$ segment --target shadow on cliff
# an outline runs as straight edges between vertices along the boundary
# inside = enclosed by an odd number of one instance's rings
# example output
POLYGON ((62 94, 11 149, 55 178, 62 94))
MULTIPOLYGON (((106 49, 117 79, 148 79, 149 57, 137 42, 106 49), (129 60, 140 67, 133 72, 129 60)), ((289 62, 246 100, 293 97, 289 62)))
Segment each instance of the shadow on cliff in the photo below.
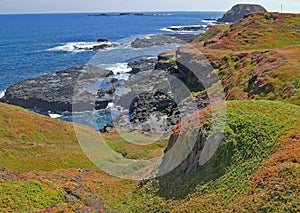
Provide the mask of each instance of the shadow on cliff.
POLYGON ((187 168, 185 162, 172 171, 168 173, 163 176, 157 178, 158 184, 159 189, 157 195, 164 198, 169 199, 181 199, 191 193, 195 191, 195 188, 199 185, 204 184, 208 182, 213 181, 219 178, 225 174, 225 166, 223 167, 215 162, 211 162, 204 166, 198 166, 188 173, 187 172, 187 168))

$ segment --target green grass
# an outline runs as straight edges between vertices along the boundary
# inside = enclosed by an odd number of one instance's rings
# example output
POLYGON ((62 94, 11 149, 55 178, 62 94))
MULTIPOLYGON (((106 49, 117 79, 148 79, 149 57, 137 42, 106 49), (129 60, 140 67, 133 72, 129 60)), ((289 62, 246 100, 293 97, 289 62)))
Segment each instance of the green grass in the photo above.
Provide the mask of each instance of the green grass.
MULTIPOLYGON (((183 193, 188 192, 186 198, 179 200, 180 206, 189 206, 189 209, 195 212, 201 211, 205 212, 207 211, 202 209, 210 209, 211 211, 224 212, 229 204, 233 203, 240 198, 249 186, 249 178, 252 173, 256 171, 261 164, 272 152, 280 136, 290 129, 295 128, 295 124, 299 122, 300 108, 292 105, 262 101, 250 101, 243 102, 236 101, 228 103, 226 130, 226 140, 218 155, 212 164, 198 169, 187 179, 176 172, 162 181, 161 185, 158 190, 163 194, 170 196, 179 196, 183 193), (185 184, 181 187, 180 182, 185 184), (195 188, 191 194, 191 189, 195 188), (296 117, 292 116, 299 115, 296 117)), ((153 185, 157 187, 157 182, 153 185)), ((181 212, 177 209, 176 211, 181 212)))
POLYGON ((112 133, 103 135, 105 142, 109 145, 111 149, 117 152, 122 154, 122 156, 123 156, 130 159, 142 159, 146 160, 151 159, 155 157, 161 156, 163 154, 164 146, 165 148, 168 140, 169 139, 161 139, 157 140, 157 141, 153 139, 154 143, 146 144, 150 142, 148 137, 142 137, 140 133, 133 132, 129 133, 122 133, 121 136, 118 132, 114 132, 112 133), (144 142, 145 144, 138 144, 144 142), (136 142, 137 143, 132 143, 132 142, 136 142))
POLYGON ((61 192, 44 186, 43 184, 37 181, 25 181, 19 182, 8 180, 4 181, 0 179, 0 212, 10 212, 23 211, 30 212, 50 207, 54 204, 59 205, 63 204, 63 196, 61 192))
MULTIPOLYGON (((0 154, 0 168, 5 167, 21 172, 24 172, 32 170, 42 170, 47 171, 62 168, 90 168, 94 166, 85 155, 78 143, 71 123, 60 121, 33 113, 19 107, 16 107, 0 103, 0 145, 1 149, 0 154)), ((92 129, 86 128, 86 132, 93 131, 92 129)))
MULTIPOLYGON (((228 101, 227 106, 225 137, 224 142, 213 161, 203 167, 199 167, 187 176, 176 170, 161 178, 142 182, 118 179, 95 170, 83 170, 67 169, 49 172, 36 172, 25 175, 25 180, 12 178, 12 180, 0 181, 0 190, 1 194, 0 205, 0 211, 21 211, 47 208, 53 204, 65 205, 61 195, 66 186, 86 193, 79 202, 83 206, 85 197, 98 197, 103 201, 103 205, 108 211, 121 212, 221 212, 230 211, 237 206, 246 212, 254 208, 271 209, 275 207, 267 203, 279 205, 281 209, 295 210, 294 203, 299 197, 296 193, 289 195, 290 202, 286 203, 271 196, 273 184, 267 185, 263 190, 267 190, 264 194, 264 199, 254 198, 259 202, 253 203, 249 197, 253 190, 261 191, 258 186, 252 184, 253 180, 264 176, 257 172, 272 155, 291 156, 291 161, 295 161, 291 154, 285 155, 275 149, 280 138, 285 137, 290 138, 289 131, 299 132, 300 122, 300 107, 288 103, 268 101, 228 101), (247 199, 247 205, 242 203, 243 199, 247 199)), ((294 167, 283 163, 282 170, 286 178, 290 178, 291 188, 299 181, 298 173, 291 173, 294 167)), ((124 149, 128 151, 132 149, 114 134, 110 145, 116 149, 124 149)), ((160 149, 156 145, 147 147, 146 155, 151 156, 151 152, 155 153, 160 149)), ((139 157, 144 151, 137 152, 133 151, 131 157, 139 157)), ((278 195, 285 196, 283 189, 278 195)), ((268 171, 269 165, 262 170, 268 171)), ((282 147, 289 145, 282 142, 282 147)), ((77 158, 79 165, 81 158, 77 158)), ((194 121, 189 124, 194 126, 194 121)), ((61 165, 58 159, 57 165, 61 165)), ((22 156, 26 158, 26 153, 22 156)), ((37 167, 32 164, 32 168, 37 167)), ((298 156, 296 151, 295 156, 298 156)))
MULTIPOLYGON (((297 132, 299 129, 300 107, 293 105, 280 102, 262 101, 228 101, 226 130, 225 131, 226 138, 218 153, 217 157, 209 164, 196 170, 188 177, 176 170, 162 178, 152 180, 135 190, 127 192, 130 195, 123 204, 117 208, 113 206, 107 206, 109 210, 125 212, 209 212, 224 212, 232 205, 241 200, 250 186, 251 177, 268 157, 272 155, 280 137, 284 136, 289 131, 294 130, 297 132)), ((295 193, 292 198, 297 200, 298 197, 295 193)), ((284 209, 285 204, 281 203, 281 208, 284 209)), ((266 205, 265 201, 259 205, 266 205)))

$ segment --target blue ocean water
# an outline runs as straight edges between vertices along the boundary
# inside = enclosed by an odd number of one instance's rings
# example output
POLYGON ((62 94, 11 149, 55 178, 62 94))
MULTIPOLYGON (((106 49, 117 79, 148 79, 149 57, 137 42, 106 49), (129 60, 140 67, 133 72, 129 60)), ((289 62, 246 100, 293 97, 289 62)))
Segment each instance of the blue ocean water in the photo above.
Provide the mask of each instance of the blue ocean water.
MULTIPOLYGON (((49 49, 53 48, 73 42, 93 42, 100 38, 105 38, 111 41, 125 40, 136 36, 165 33, 162 28, 179 25, 195 25, 208 24, 201 21, 206 18, 216 18, 221 17, 222 13, 218 12, 167 12, 163 13, 155 13, 155 16, 126 16, 122 17, 112 16, 107 17, 99 16, 89 16, 86 14, 41 14, 19 15, 0 15, 0 92, 4 90, 9 86, 19 81, 64 69, 74 66, 83 65, 89 62, 96 53, 89 51, 76 52, 68 51, 50 51, 49 49)), ((116 53, 123 57, 112 57, 112 55, 102 53, 100 63, 110 64, 127 61, 135 55, 129 54, 128 58, 123 50, 116 53)), ((150 55, 156 51, 150 51, 150 55)), ((142 52, 138 54, 148 54, 142 52)))
MULTIPOLYGON (((153 57, 161 52, 174 49, 176 44, 140 49, 134 49, 127 46, 134 38, 146 36, 152 34, 160 34, 167 33, 163 29, 171 26, 208 25, 203 19, 216 18, 221 17, 223 13, 217 12, 161 12, 154 15, 146 16, 88 16, 88 14, 42 14, 20 15, 0 15, 0 96, 3 95, 3 91, 11 85, 23 80, 75 66, 84 65, 88 63, 103 67, 103 68, 112 67, 112 69, 122 69, 125 63, 144 57, 153 57), (72 51, 73 44, 79 44, 88 45, 100 38, 104 38, 112 42, 117 42, 123 45, 114 49, 105 51, 72 51)), ((91 126, 97 129, 101 129, 107 124, 111 122, 114 117, 114 113, 105 111, 82 114, 65 114, 61 119, 69 121, 73 121, 91 126)), ((204 33, 200 31, 196 34, 204 33)))

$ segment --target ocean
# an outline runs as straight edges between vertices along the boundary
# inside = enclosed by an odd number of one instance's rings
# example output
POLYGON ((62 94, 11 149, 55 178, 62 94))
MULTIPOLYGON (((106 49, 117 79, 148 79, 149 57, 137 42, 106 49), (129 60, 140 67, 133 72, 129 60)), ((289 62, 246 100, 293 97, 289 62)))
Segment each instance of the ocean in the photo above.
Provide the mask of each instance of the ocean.
MULTIPOLYGON (((151 34, 157 34, 166 33, 163 28, 180 25, 207 25, 202 20, 208 18, 217 18, 223 15, 219 12, 163 12, 161 13, 150 13, 156 16, 126 16, 122 17, 112 16, 89 16, 86 14, 41 14, 19 15, 0 15, 0 56, 1 60, 0 67, 0 91, 4 90, 10 85, 23 80, 75 66, 86 64, 97 53, 90 51, 83 51, 79 52, 67 51, 55 51, 53 48, 73 43, 84 42, 94 42, 100 38, 104 38, 114 42, 135 37, 151 34)), ((109 59, 105 58, 102 63, 113 64, 118 58, 114 57, 109 59), (115 60, 109 61, 111 59, 115 60)), ((120 62, 127 61, 122 58, 120 62)))
MULTIPOLYGON (((50 14, 0 15, 0 96, 3 95, 3 91, 11 85, 23 80, 75 66, 89 64, 93 64, 105 68, 109 67, 116 70, 126 69, 126 63, 140 58, 155 57, 158 53, 176 48, 174 44, 137 50, 128 46, 133 39, 153 34, 173 33, 165 29, 172 26, 208 25, 211 24, 203 19, 218 18, 224 13, 218 12, 154 12, 141 16, 88 16, 88 14, 50 14), (122 46, 104 51, 82 51, 74 50, 73 45, 90 46, 98 39, 106 39, 112 42, 122 43, 122 46)), ((196 32, 182 32, 200 34, 202 31, 196 32)))

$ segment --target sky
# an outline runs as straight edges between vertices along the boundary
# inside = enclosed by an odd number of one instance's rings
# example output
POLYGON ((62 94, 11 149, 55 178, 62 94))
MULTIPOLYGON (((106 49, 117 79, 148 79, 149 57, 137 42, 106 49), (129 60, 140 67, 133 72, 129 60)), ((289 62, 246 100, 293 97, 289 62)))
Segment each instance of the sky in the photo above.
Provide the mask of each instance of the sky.
POLYGON ((257 0, 253 1, 241 0, 171 0, 0 0, 0 14, 19 13, 60 13, 83 12, 112 12, 155 11, 226 11, 234 5, 238 3, 254 3, 263 5, 268 11, 280 11, 281 6, 279 5, 283 4, 283 12, 289 12, 300 13, 300 0, 257 0))

